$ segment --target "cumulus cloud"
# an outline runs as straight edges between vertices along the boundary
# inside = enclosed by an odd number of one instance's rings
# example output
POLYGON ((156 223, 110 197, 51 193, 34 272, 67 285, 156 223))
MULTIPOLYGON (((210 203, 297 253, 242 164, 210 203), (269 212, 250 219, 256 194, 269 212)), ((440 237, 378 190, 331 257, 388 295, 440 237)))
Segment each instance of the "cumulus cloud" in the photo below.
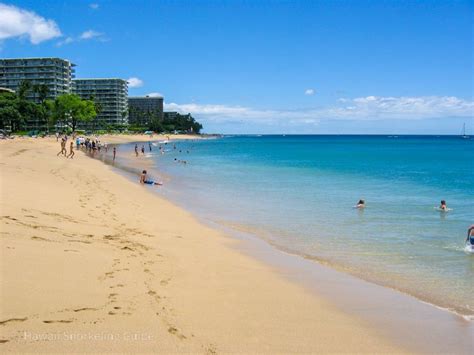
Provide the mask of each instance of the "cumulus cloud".
POLYGON ((158 97, 162 98, 164 97, 161 93, 155 92, 153 92, 148 94, 145 96, 154 97, 158 97))
POLYGON ((89 7, 94 10, 97 10, 99 8, 99 4, 95 3, 91 3, 90 5, 89 3, 89 7))
POLYGON ((322 120, 375 120, 400 119, 415 120, 433 118, 466 117, 474 117, 474 102, 451 96, 401 97, 386 97, 368 96, 351 99, 341 99, 334 105, 326 107, 307 109, 284 110, 272 109, 259 109, 243 106, 238 106, 203 104, 192 103, 184 104, 170 103, 165 105, 166 111, 177 111, 181 113, 189 113, 209 121, 220 122, 243 120, 254 122, 284 122, 307 124, 317 124, 322 120))
POLYGON ((127 80, 129 89, 130 88, 137 88, 143 86, 143 81, 140 79, 136 77, 132 77, 127 80))
POLYGON ((315 90, 313 89, 306 89, 304 94, 310 96, 315 94, 315 90))
POLYGON ((32 44, 38 44, 44 41, 61 36, 61 32, 57 24, 52 20, 44 18, 31 11, 25 10, 12 5, 7 5, 0 2, 0 41, 11 38, 20 37, 27 37, 32 44))

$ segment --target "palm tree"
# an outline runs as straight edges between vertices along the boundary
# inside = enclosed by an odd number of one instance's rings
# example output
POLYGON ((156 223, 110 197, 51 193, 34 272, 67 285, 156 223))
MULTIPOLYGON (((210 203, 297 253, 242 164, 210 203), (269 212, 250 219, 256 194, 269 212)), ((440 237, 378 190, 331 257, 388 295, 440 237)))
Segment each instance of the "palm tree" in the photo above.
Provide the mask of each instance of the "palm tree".
POLYGON ((28 94, 28 93, 31 89, 31 82, 27 80, 22 80, 20 83, 18 90, 18 96, 20 100, 25 100, 28 94))
MULTIPOLYGON (((38 108, 38 113, 41 119, 41 125, 47 124, 47 128, 49 132, 49 126, 48 121, 46 116, 47 114, 46 100, 49 94, 49 89, 47 85, 43 84, 38 84, 40 85, 34 85, 33 87, 33 91, 40 104, 38 108)), ((34 128, 38 129, 38 123, 36 119, 36 127, 34 128)))

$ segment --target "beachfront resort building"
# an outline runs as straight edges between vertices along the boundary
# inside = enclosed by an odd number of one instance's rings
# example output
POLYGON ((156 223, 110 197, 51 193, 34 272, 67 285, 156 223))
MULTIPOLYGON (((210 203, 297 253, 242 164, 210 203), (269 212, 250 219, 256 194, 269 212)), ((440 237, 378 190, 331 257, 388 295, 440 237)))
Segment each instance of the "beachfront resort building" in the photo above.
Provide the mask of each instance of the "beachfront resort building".
POLYGON ((177 118, 179 114, 178 112, 170 111, 168 112, 164 112, 164 119, 167 120, 173 120, 177 118))
POLYGON ((0 59, 0 87, 16 91, 17 92, 22 81, 28 81, 31 85, 31 89, 28 91, 27 98, 38 102, 40 96, 38 92, 35 88, 41 85, 45 85, 48 89, 46 95, 46 99, 53 99, 62 94, 70 93, 72 88, 72 80, 74 76, 74 69, 75 65, 68 60, 54 57, 45 57, 41 58, 26 58, 0 59))
POLYGON ((163 104, 164 98, 160 96, 142 96, 138 97, 128 97, 129 115, 128 121, 130 125, 144 126, 148 126, 153 119, 163 120, 163 104))
POLYGON ((95 120, 91 124, 96 128, 100 127, 105 128, 112 126, 123 125, 128 123, 128 85, 126 80, 118 78, 98 78, 82 79, 73 79, 73 93, 79 96, 83 99, 93 100, 97 103, 98 114, 95 120))

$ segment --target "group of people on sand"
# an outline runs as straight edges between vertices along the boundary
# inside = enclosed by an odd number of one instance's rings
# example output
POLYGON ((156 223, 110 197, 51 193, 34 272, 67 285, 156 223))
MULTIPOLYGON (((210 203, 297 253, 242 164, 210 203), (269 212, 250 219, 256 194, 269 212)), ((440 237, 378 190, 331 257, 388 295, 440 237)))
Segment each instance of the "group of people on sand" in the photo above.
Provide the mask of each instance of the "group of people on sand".
MULTIPOLYGON (((61 149, 57 156, 63 155, 68 158, 73 158, 75 154, 74 149, 74 140, 76 145, 76 150, 83 149, 92 154, 96 152, 100 152, 102 148, 107 154, 108 150, 108 144, 100 142, 100 140, 96 138, 97 139, 86 138, 78 136, 72 135, 71 140, 69 144, 69 154, 67 154, 67 150, 66 148, 69 137, 65 134, 61 139, 61 149)), ((113 147, 113 159, 115 162, 116 154, 116 147, 113 147)), ((56 138, 58 142, 60 136, 59 133, 56 133, 56 138)))
POLYGON ((103 143, 98 139, 93 139, 81 137, 77 137, 76 140, 77 147, 83 147, 88 151, 92 153, 96 151, 100 152, 102 148, 103 149, 104 149, 107 154, 108 150, 108 146, 107 142, 103 143))
MULTIPOLYGON (((75 154, 74 151, 74 143, 71 139, 71 141, 69 145, 69 155, 67 152, 67 145, 68 137, 69 136, 65 135, 61 138, 60 147, 61 145, 61 150, 57 153, 57 157, 61 155, 67 158, 73 158, 75 154)), ((59 139, 59 137, 57 134, 56 138, 59 139)))

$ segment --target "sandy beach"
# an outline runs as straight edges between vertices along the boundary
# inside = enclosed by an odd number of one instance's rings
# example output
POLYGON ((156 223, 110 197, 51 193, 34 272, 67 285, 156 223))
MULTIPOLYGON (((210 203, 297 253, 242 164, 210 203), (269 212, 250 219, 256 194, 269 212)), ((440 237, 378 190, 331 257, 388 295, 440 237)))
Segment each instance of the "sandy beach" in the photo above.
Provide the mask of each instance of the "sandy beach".
POLYGON ((403 352, 363 321, 344 313, 331 304, 277 274, 272 268, 237 251, 234 247, 238 241, 223 237, 220 233, 201 224, 190 214, 147 191, 149 187, 140 186, 113 172, 109 167, 78 152, 73 160, 55 156, 59 146, 54 138, 39 139, 16 139, 1 142, 1 284, 0 347, 3 352, 184 352, 212 353, 231 352, 403 352))

